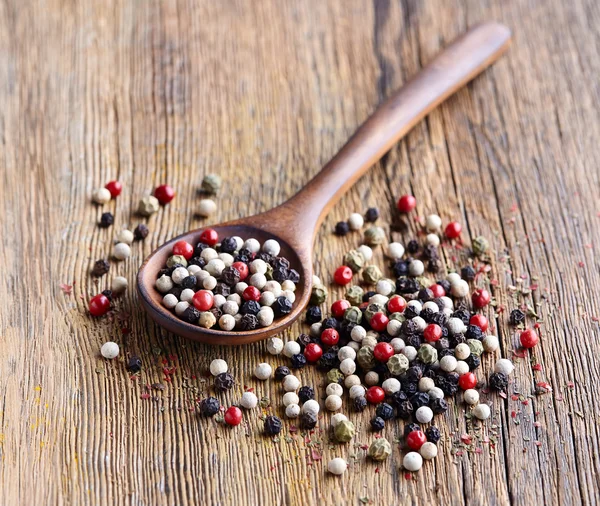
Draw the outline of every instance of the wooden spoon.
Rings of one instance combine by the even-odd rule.
[[[183,234],[160,247],[146,259],[137,276],[137,287],[143,305],[153,319],[161,326],[174,333],[204,343],[226,345],[251,343],[278,333],[288,327],[300,316],[311,295],[313,241],[320,224],[330,209],[352,185],[398,141],[434,108],[488,67],[507,49],[511,36],[509,28],[494,22],[477,25],[455,41],[399,90],[379,106],[372,116],[363,124],[330,162],[299,192],[287,201],[275,208],[257,215],[213,226],[221,238],[229,236],[253,237],[262,243],[268,239],[276,239],[281,245],[281,255],[290,260],[291,266],[300,273],[301,278],[296,288],[296,299],[291,313],[275,321],[271,326],[250,331],[226,331],[207,329],[184,322],[162,306],[162,295],[154,287],[158,272],[165,264],[175,242],[182,239],[197,244],[201,229]]]

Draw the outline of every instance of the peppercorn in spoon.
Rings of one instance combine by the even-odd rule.
[[[262,244],[273,238],[281,247],[280,256],[288,258],[290,266],[301,275],[295,290],[295,300],[290,312],[274,320],[270,326],[250,330],[228,331],[205,328],[180,319],[162,304],[163,296],[155,287],[158,275],[171,255],[175,243],[182,240],[196,245],[203,229],[188,232],[162,245],[145,260],[138,273],[137,287],[143,305],[150,315],[159,325],[176,334],[201,342],[220,345],[243,344],[257,341],[278,333],[291,325],[300,315],[307,304],[311,294],[313,241],[320,224],[331,208],[351,186],[397,142],[434,108],[492,64],[507,48],[510,41],[510,29],[498,23],[492,22],[478,25],[456,40],[415,76],[381,105],[322,170],[299,192],[289,200],[271,210],[257,215],[212,226],[220,238],[237,236],[243,239],[255,238]]]

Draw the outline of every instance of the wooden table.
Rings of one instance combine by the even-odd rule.
[[[600,279],[596,249],[600,246],[600,153],[598,111],[600,13],[597,1],[364,1],[245,2],[53,0],[3,3],[0,9],[0,164],[2,177],[0,315],[0,504],[21,504],[359,504],[595,504],[600,493],[598,407]],[[493,68],[435,112],[351,190],[326,221],[317,240],[316,271],[328,282],[343,253],[361,241],[357,233],[340,239],[330,233],[335,222],[370,205],[380,206],[382,224],[394,240],[407,241],[419,228],[413,220],[401,220],[393,210],[396,196],[410,191],[418,198],[418,215],[437,212],[446,220],[458,219],[466,226],[465,239],[486,235],[493,246],[496,311],[525,301],[540,312],[542,341],[528,359],[518,359],[508,400],[489,394],[494,418],[477,431],[458,401],[437,423],[444,434],[439,457],[411,479],[405,479],[397,444],[391,459],[377,467],[359,447],[329,443],[327,414],[312,439],[288,432],[276,442],[264,437],[258,411],[245,415],[245,425],[232,430],[195,415],[194,400],[207,392],[206,367],[212,358],[226,358],[239,383],[222,401],[236,402],[246,384],[271,399],[278,413],[281,393],[275,381],[259,384],[250,374],[257,362],[284,363],[266,355],[265,344],[217,349],[194,344],[159,330],[138,307],[134,289],[117,302],[114,317],[95,320],[87,315],[87,298],[108,286],[111,275],[125,275],[132,284],[138,265],[157,246],[180,232],[209,223],[194,215],[203,174],[220,173],[226,181],[215,222],[269,208],[297,190],[328,160],[380,101],[469,26],[489,18],[504,22],[514,29],[514,46]],[[148,220],[151,236],[96,284],[89,274],[94,261],[109,255],[115,231],[141,222],[134,214],[138,199],[164,181],[178,189],[177,199]],[[111,338],[122,344],[122,357],[139,353],[145,365],[140,377],[131,379],[121,359],[109,363],[98,356],[101,344]],[[123,195],[101,209],[91,204],[91,191],[115,177],[124,183]],[[510,356],[517,340],[504,311],[496,320],[504,354]],[[326,461],[340,454],[350,459],[351,467],[342,479],[326,474]],[[355,443],[370,443],[369,413],[350,415],[360,429]],[[304,383],[321,386],[324,377],[310,367],[299,372]],[[115,226],[107,230],[95,226],[102,211],[115,212]],[[470,452],[458,446],[464,433],[479,435]],[[450,247],[444,248],[448,268],[460,267],[461,260]],[[402,423],[391,423],[383,433],[393,442],[402,432]],[[533,395],[540,380],[552,385],[552,394]],[[516,293],[532,285],[539,287],[520,299]],[[285,337],[295,337],[304,327],[297,324]],[[486,357],[482,369],[488,372],[494,360]],[[159,383],[165,390],[144,387]]]

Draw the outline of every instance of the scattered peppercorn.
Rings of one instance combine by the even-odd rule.
[[[505,373],[501,372],[495,372],[490,375],[489,381],[489,385],[493,390],[502,391],[506,391],[508,386],[508,377]]]
[[[218,374],[215,378],[214,383],[216,390],[221,392],[229,390],[233,387],[235,381],[232,374],[228,372]]]
[[[127,366],[128,370],[134,373],[136,373],[140,371],[142,367],[142,361],[140,357],[136,356],[132,356],[129,360]]]
[[[110,266],[109,262],[105,259],[100,259],[95,262],[92,270],[91,273],[93,276],[100,277],[109,272]]]
[[[384,403],[379,404],[376,409],[376,415],[385,421],[392,419],[394,416],[394,412],[393,407],[389,404],[384,402]]]
[[[309,386],[304,386],[299,389],[298,394],[298,395],[300,402],[304,403],[308,401],[309,400],[314,399],[315,394],[313,388]]]
[[[276,416],[267,416],[264,421],[264,429],[266,434],[271,435],[276,435],[280,433],[282,429],[282,423],[280,419]]]
[[[380,214],[378,209],[373,207],[372,208],[368,208],[365,214],[365,221],[371,223],[375,222],[379,218]]]
[[[348,223],[344,221],[341,221],[336,224],[335,229],[335,234],[339,236],[343,236],[347,235],[350,229]]]
[[[476,273],[474,269],[471,265],[465,265],[461,270],[461,277],[466,280],[468,281],[472,281],[475,279]]]
[[[291,374],[291,373],[288,367],[284,366],[278,366],[275,371],[274,376],[277,381],[282,381],[286,376]]]
[[[509,320],[510,324],[516,326],[523,322],[524,321],[526,316],[524,312],[517,308],[518,309],[513,309],[510,314]]]
[[[114,217],[111,212],[106,212],[101,215],[99,226],[102,228],[108,228],[109,226],[113,225],[114,221]]]
[[[428,441],[432,443],[437,444],[439,441],[441,437],[440,431],[438,427],[432,425],[428,427],[425,431],[425,433],[427,440]]]
[[[302,429],[307,430],[311,430],[315,428],[317,424],[317,414],[310,412],[303,412],[300,417],[300,425]]]
[[[320,308],[317,306],[311,306],[307,309],[305,318],[307,323],[312,324],[321,321],[322,317],[322,313]]]
[[[377,416],[372,419],[371,420],[370,424],[373,431],[378,432],[384,429],[385,427],[385,423],[384,419],[378,416]]]
[[[134,230],[134,238],[137,240],[144,240],[148,235],[149,231],[148,227],[144,224],[138,224],[136,228]]]
[[[367,405],[367,401],[366,397],[362,396],[360,396],[353,399],[353,404],[355,411],[360,412],[364,411],[366,409]]]
[[[200,410],[202,415],[207,417],[211,417],[218,413],[220,408],[220,404],[217,398],[211,397],[207,397],[209,398],[203,399],[200,403]]]

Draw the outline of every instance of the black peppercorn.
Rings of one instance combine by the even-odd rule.
[[[208,310],[208,311],[214,315],[215,317],[217,323],[223,314],[222,311],[218,308],[217,307],[213,307]]]
[[[446,412],[448,409],[448,405],[444,398],[436,398],[431,401],[430,406],[430,407],[434,413],[435,414],[440,414]]]
[[[186,277],[181,281],[181,285],[183,288],[192,289],[196,287],[197,280],[196,276],[192,275]]]
[[[322,317],[322,313],[320,308],[317,306],[311,306],[307,309],[306,316],[306,321],[309,325],[310,324],[316,323],[320,321]]]
[[[482,331],[480,327],[478,326],[469,324],[465,333],[465,338],[470,339],[482,340],[484,336]]]
[[[252,330],[256,329],[258,325],[258,321],[256,316],[252,314],[246,314],[244,315],[243,315],[240,321],[240,328],[243,330]]]
[[[274,311],[275,315],[279,317],[290,313],[292,309],[292,305],[291,301],[284,296],[278,296],[272,306]]]
[[[447,347],[449,348],[439,349],[438,352],[438,359],[440,360],[445,356],[449,356],[447,355],[453,356],[455,355],[455,351],[454,348]]]
[[[365,410],[367,406],[367,402],[366,397],[362,396],[358,396],[360,397],[355,397],[353,401],[353,406],[356,412],[361,412]]]
[[[200,311],[195,308],[195,307],[191,305],[186,308],[181,317],[182,320],[189,323],[194,323],[198,322],[200,315]]]
[[[248,263],[253,259],[253,255],[248,249],[244,248],[243,248],[239,250],[237,254],[234,258],[234,262],[239,262]]]
[[[472,353],[464,360],[468,365],[471,372],[477,369],[481,365],[481,361],[480,357]]]
[[[410,401],[402,401],[397,407],[397,417],[406,420],[410,418],[414,410],[412,405]]]
[[[203,399],[200,403],[200,410],[202,415],[207,417],[211,417],[218,413],[220,408],[220,404],[217,398],[211,397],[207,397],[209,398]]]
[[[289,269],[288,274],[288,279],[293,282],[297,284],[300,280],[300,275],[297,270],[293,269]]]
[[[227,297],[231,294],[231,290],[230,286],[225,283],[219,281],[213,290],[213,292],[216,296],[218,294]]]
[[[441,279],[443,280],[438,280],[436,283],[442,287],[446,293],[446,294],[450,294],[451,289],[451,285],[450,282],[445,279]]]
[[[517,309],[512,310],[510,314],[509,321],[511,325],[518,325],[524,321],[526,316],[524,312],[517,308]]]
[[[313,338],[305,333],[301,333],[296,339],[296,341],[300,346],[303,351],[305,347],[312,342],[313,342]]]
[[[508,376],[502,372],[492,373],[489,379],[489,385],[493,390],[502,391],[506,391],[508,384]]]
[[[379,417],[384,420],[389,420],[393,418],[394,414],[393,407],[389,404],[384,402],[377,405],[376,412],[377,417]]]
[[[319,370],[327,372],[336,367],[338,363],[338,359],[337,354],[330,351],[327,351],[321,356],[317,362],[317,367]]]
[[[324,330],[332,328],[337,330],[339,323],[335,318],[331,317],[330,317],[323,320],[321,329]]]
[[[231,373],[227,372],[218,374],[215,378],[214,385],[216,390],[222,392],[230,389],[234,386],[235,381]]]
[[[426,302],[431,300],[435,297],[431,289],[427,288],[422,288],[418,293],[418,299],[422,301],[422,302]]]
[[[188,265],[196,265],[200,267],[200,268],[204,268],[206,264],[206,261],[202,258],[198,256],[195,256],[188,261]]]
[[[476,273],[474,269],[471,265],[466,265],[468,266],[464,266],[461,270],[461,276],[464,280],[468,281],[472,281],[475,279]]]
[[[222,239],[222,240],[219,247],[219,251],[225,253],[232,254],[237,248],[237,241],[232,237],[226,237]]]
[[[288,279],[289,275],[289,270],[283,267],[278,267],[273,269],[272,275],[272,279],[280,283]]]
[[[436,342],[435,343],[435,347],[438,351],[438,359],[441,359],[440,352],[443,350],[449,349],[449,342],[448,338],[444,337],[442,337]]]
[[[440,326],[443,331],[447,322],[447,318],[445,314],[440,311],[438,312],[433,314],[430,319],[431,319],[431,323],[434,323]]]
[[[238,269],[232,266],[227,266],[229,267],[225,267],[221,273],[221,280],[229,286],[233,286],[237,284],[240,280],[241,274]]]
[[[406,276],[408,273],[408,262],[401,260],[400,260],[393,265],[393,271],[395,276],[398,277]]]
[[[412,278],[401,277],[396,280],[396,292],[400,294],[411,294],[417,292],[419,289],[419,283],[416,279]]]
[[[194,256],[196,256],[200,257],[203,250],[204,251],[206,249],[212,247],[205,243],[200,242],[195,246],[194,251]]]
[[[418,389],[418,384],[415,382],[402,381],[401,385],[402,391],[409,397],[416,393]]]
[[[438,443],[441,437],[440,431],[437,427],[432,425],[432,426],[427,427],[426,431],[425,429],[425,434],[428,441],[433,443],[436,444]]]
[[[459,318],[465,325],[469,325],[471,314],[467,309],[463,308],[459,308],[459,309],[455,311],[452,315],[452,317],[457,318]]]
[[[459,344],[467,342],[466,341],[466,337],[462,334],[456,334],[449,339],[450,345],[453,349],[454,348]]]
[[[312,387],[308,386],[304,386],[299,389],[298,394],[298,395],[300,402],[304,403],[308,401],[309,400],[314,399],[314,391]]]
[[[335,226],[335,234],[340,236],[344,236],[347,235],[350,229],[348,223],[346,222],[340,221],[342,222],[338,222]]]
[[[136,356],[132,356],[129,360],[127,365],[127,369],[132,372],[136,373],[140,371],[142,367],[142,361],[140,357]]]
[[[370,424],[373,431],[378,432],[384,429],[385,427],[385,423],[384,419],[378,416],[377,416],[372,419],[371,418]]]
[[[428,405],[430,401],[430,397],[427,393],[423,392],[417,392],[410,397],[410,401],[413,406],[415,410],[423,406],[427,406]]]
[[[380,214],[378,209],[373,207],[368,209],[367,210],[365,214],[365,221],[369,223],[371,223],[375,222],[379,218]]]
[[[429,261],[431,261],[439,259],[439,253],[437,247],[431,244],[429,244],[424,248],[423,253],[423,258]]]
[[[280,433],[282,429],[282,423],[280,419],[276,416],[267,416],[264,421],[264,429],[266,434],[271,435],[276,435]]]
[[[300,369],[304,367],[307,363],[306,357],[302,354],[296,354],[291,357],[291,364],[293,369]]]
[[[106,228],[114,224],[114,217],[111,212],[106,212],[101,215],[99,226],[102,228]]]
[[[300,427],[305,430],[311,430],[315,428],[317,424],[317,415],[312,412],[306,412],[301,414],[300,421]]]
[[[415,361],[411,367],[406,371],[406,379],[410,382],[417,382],[422,378],[423,374],[423,369]]]
[[[388,401],[390,405],[397,408],[401,402],[403,402],[407,400],[407,398],[406,393],[402,391],[398,391],[390,395]]]
[[[246,300],[241,306],[239,310],[240,314],[244,315],[248,314],[253,315],[257,315],[260,310],[261,307],[259,303],[253,300]]]
[[[432,259],[428,261],[427,266],[427,271],[434,274],[440,271],[442,267],[442,262],[438,259]]]
[[[423,308],[425,309],[422,309],[419,315],[426,323],[432,323],[432,318],[433,320],[434,315],[436,315],[432,309],[428,308]]]
[[[280,381],[284,379],[287,375],[291,374],[291,373],[288,367],[284,366],[278,366],[275,371],[275,372],[274,376],[276,380]]]
[[[182,292],[183,292],[183,288],[180,286],[175,286],[167,293],[169,293],[176,296],[179,300]]]
[[[370,298],[377,294],[377,292],[373,291],[368,291],[364,293],[362,299],[363,302],[368,302]]]
[[[113,294],[112,290],[107,290],[109,289],[102,291],[102,294],[110,300],[108,301],[112,301],[113,295]]]
[[[405,425],[404,430],[404,435],[405,437],[412,432],[421,430],[421,426],[417,423],[409,423]]]
[[[134,236],[135,240],[144,240],[148,235],[149,231],[148,227],[144,224],[138,224],[136,228],[134,230]]]
[[[406,248],[408,253],[413,255],[417,253],[420,249],[420,245],[418,241],[414,239],[409,241]]]
[[[110,265],[108,261],[104,259],[100,259],[95,262],[92,270],[91,273],[93,276],[100,277],[109,272],[110,266]]]

